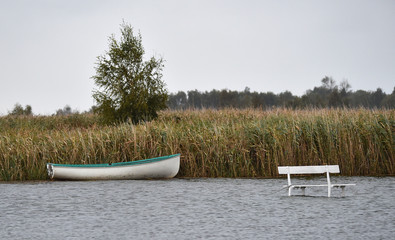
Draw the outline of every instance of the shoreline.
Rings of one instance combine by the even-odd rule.
[[[4,181],[0,181],[0,185],[3,184],[22,184],[26,183],[31,184],[29,183],[36,184],[44,183],[59,182],[96,182],[101,181],[105,182],[110,181],[160,181],[183,180],[197,180],[202,179],[206,180],[211,179],[223,179],[246,180],[265,180],[282,179],[286,180],[288,177],[256,177],[252,178],[248,177],[237,177],[233,178],[227,177],[175,177],[170,179],[156,179],[124,180],[86,180],[82,181],[74,180],[49,180],[51,179],[45,180],[22,180]],[[342,177],[359,178],[357,177],[372,178],[391,178],[395,177],[395,175],[368,176],[349,176],[339,175],[337,176],[333,174],[330,178]],[[302,175],[299,176],[292,177],[296,179],[301,178],[317,178],[324,177],[324,175]]]

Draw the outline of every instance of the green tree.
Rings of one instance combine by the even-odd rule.
[[[181,91],[180,91],[176,94],[171,94],[169,95],[169,99],[168,104],[170,108],[175,109],[182,109],[186,108],[187,102],[187,96],[185,92]]]
[[[374,106],[378,108],[381,107],[381,103],[386,96],[386,95],[382,90],[381,88],[377,88],[377,90],[376,91],[372,93],[372,99]]]
[[[391,109],[395,108],[395,86],[392,93],[393,94],[388,94],[382,101],[382,107],[391,108]]]
[[[73,114],[73,112],[70,106],[68,105],[66,105],[63,109],[59,109],[56,111],[56,115],[59,116],[65,116]],[[77,111],[74,113],[78,113]]]
[[[104,55],[97,57],[96,70],[96,74],[92,77],[99,88],[93,92],[93,97],[97,103],[95,111],[102,115],[104,121],[110,123],[131,120],[135,123],[144,120],[150,120],[157,117],[157,111],[166,108],[166,103],[168,98],[168,94],[163,81],[161,80],[164,60],[160,58],[151,57],[147,62],[143,59],[145,52],[143,47],[141,34],[134,35],[132,26],[124,22],[121,26],[121,37],[119,41],[115,39],[115,35],[109,36],[109,49]]]
[[[11,115],[18,116],[22,116],[22,115],[26,116],[33,115],[32,108],[30,105],[26,105],[25,108],[25,109],[18,103],[16,103],[13,110],[10,112],[8,113]]]

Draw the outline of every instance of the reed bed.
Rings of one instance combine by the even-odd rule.
[[[47,178],[45,166],[47,162],[75,164],[85,164],[130,161],[177,153],[181,153],[181,166],[178,177],[278,177],[277,165],[309,165],[336,164],[340,165],[342,175],[355,176],[372,176],[395,175],[394,157],[395,125],[395,110],[340,109],[302,110],[275,109],[266,111],[251,109],[239,110],[235,109],[215,110],[205,110],[162,111],[157,120],[136,125],[131,123],[109,126],[103,126],[96,115],[80,115],[61,117],[0,117],[0,181],[27,180],[42,180]]]

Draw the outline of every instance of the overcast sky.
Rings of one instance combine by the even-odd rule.
[[[88,110],[93,104],[92,91],[95,87],[92,78],[97,56],[104,54],[108,47],[108,38],[112,33],[118,38],[120,25],[123,20],[141,32],[147,57],[156,56],[165,58],[164,79],[169,92],[196,90],[203,91],[217,89],[243,90],[248,87],[253,91],[278,93],[288,90],[297,95],[303,95],[305,91],[321,84],[320,80],[326,76],[332,76],[338,83],[347,79],[353,90],[376,90],[379,86],[385,93],[391,93],[395,85],[395,0],[329,0],[325,1],[315,0],[242,0],[236,1],[226,0],[135,1],[105,0],[1,0],[0,8],[0,114],[7,114],[16,104],[31,105],[35,114],[52,114],[58,109],[68,105],[80,111]]]

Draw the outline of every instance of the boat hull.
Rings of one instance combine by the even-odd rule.
[[[155,179],[162,179],[173,178],[178,173],[180,165],[180,154],[179,154],[156,158],[123,163],[103,164],[78,165],[56,164],[48,163],[47,168],[48,174],[51,179],[64,180],[122,180]]]

